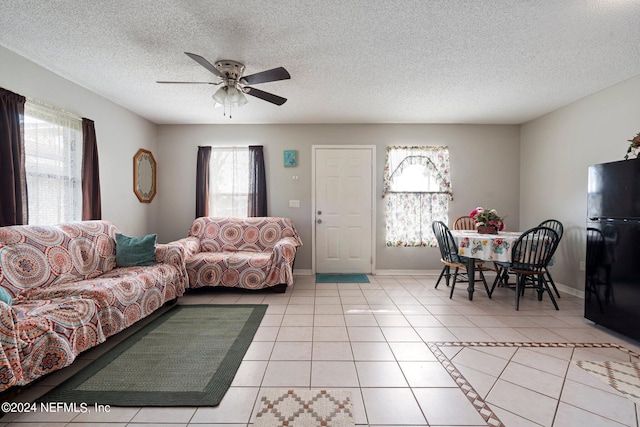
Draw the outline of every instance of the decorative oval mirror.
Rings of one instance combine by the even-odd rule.
[[[141,148],[134,156],[134,192],[141,203],[150,203],[155,196],[157,191],[156,186],[156,169],[157,167],[155,159],[150,151]]]

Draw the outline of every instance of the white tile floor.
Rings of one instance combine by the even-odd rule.
[[[366,426],[487,426],[487,413],[491,413],[506,426],[640,426],[640,412],[635,404],[572,364],[571,360],[629,360],[629,355],[619,347],[640,353],[640,344],[596,326],[583,318],[583,300],[566,294],[559,299],[560,311],[555,311],[547,297],[540,303],[530,291],[521,302],[520,311],[515,312],[513,290],[498,288],[490,301],[483,289],[478,288],[472,301],[468,301],[465,285],[459,285],[452,300],[445,285],[434,290],[436,276],[370,276],[371,284],[315,284],[312,276],[297,276],[295,285],[284,293],[194,292],[180,299],[179,304],[220,304],[249,303],[268,304],[269,308],[230,388],[219,408],[112,408],[110,413],[75,414],[71,413],[7,415],[0,420],[0,425],[17,426],[189,426],[251,426],[257,402],[264,388],[331,388],[351,390],[356,424]],[[81,356],[71,367],[44,379],[20,396],[19,400],[35,399],[134,331],[129,330]],[[595,348],[594,343],[612,343],[613,347]],[[469,400],[477,392],[476,406]]]

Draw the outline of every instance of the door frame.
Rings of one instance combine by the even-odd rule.
[[[371,274],[375,274],[376,268],[376,220],[377,216],[376,207],[377,203],[376,194],[376,145],[312,145],[312,178],[311,213],[312,235],[312,259],[311,274],[316,275],[316,151],[322,149],[349,149],[370,150],[372,162],[371,167],[371,260]]]

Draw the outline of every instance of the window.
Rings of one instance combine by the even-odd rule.
[[[438,220],[448,223],[448,203],[453,197],[449,175],[449,153],[447,147],[436,147],[428,146],[406,147],[393,146],[387,148],[386,167],[385,165],[383,196],[386,201],[386,246],[438,246],[431,227],[432,222]]]
[[[25,162],[29,216],[29,224],[48,225],[81,220],[82,214],[82,184],[81,179],[82,157],[82,120],[78,117],[53,107],[28,99],[25,105],[24,132],[25,152]]]
[[[209,211],[211,216],[232,217],[247,217],[248,209],[249,181],[249,147],[233,147],[219,148],[213,147],[211,151],[210,166],[210,174]]]

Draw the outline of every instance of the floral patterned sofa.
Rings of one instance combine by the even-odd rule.
[[[187,281],[184,265],[184,247],[179,244],[157,244],[154,264],[149,266],[116,268],[116,249],[115,234],[120,232],[114,225],[106,221],[87,221],[56,226],[20,226],[0,227],[0,286],[9,292],[13,299],[10,305],[0,300],[0,391],[15,385],[24,385],[46,374],[71,364],[78,354],[102,342],[158,309],[165,303],[183,295]]]
[[[218,286],[251,289],[260,289],[272,287],[277,291],[284,292],[288,286],[293,284],[293,266],[297,249],[302,243],[292,221],[288,218],[274,217],[235,218],[217,217],[200,217],[194,221],[186,238],[179,240],[186,248],[186,268],[189,280],[189,288],[212,287]]]

